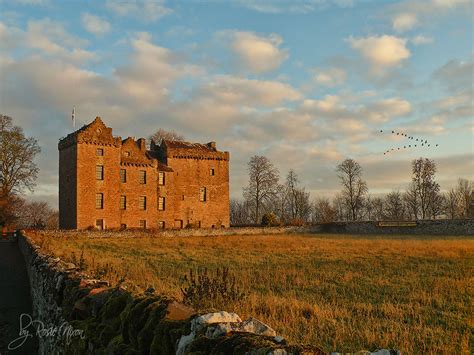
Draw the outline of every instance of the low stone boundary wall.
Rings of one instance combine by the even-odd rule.
[[[42,322],[44,332],[39,336],[40,354],[171,354],[206,353],[287,354],[324,354],[315,347],[289,344],[269,326],[253,318],[243,321],[234,313],[221,312],[198,314],[191,308],[164,296],[151,293],[135,296],[121,288],[110,288],[105,281],[90,279],[86,274],[79,272],[74,264],[66,263],[55,257],[42,252],[41,248],[25,235],[20,234],[18,238],[19,247],[24,256],[30,280],[34,313],[32,319]]]
[[[349,222],[338,222],[316,225],[308,227],[307,233],[327,233],[350,234],[368,234],[391,235],[447,235],[474,235],[474,219],[458,219],[456,220],[429,220],[407,221],[383,221],[379,222],[375,221]]]

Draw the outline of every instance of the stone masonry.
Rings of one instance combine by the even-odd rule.
[[[61,229],[85,229],[91,227],[100,229],[123,228],[216,228],[229,227],[229,153],[217,151],[215,142],[204,144],[168,141],[164,140],[159,146],[152,142],[148,150],[143,138],[138,139],[114,137],[111,128],[108,128],[98,116],[93,122],[70,134],[59,142],[59,204]]]

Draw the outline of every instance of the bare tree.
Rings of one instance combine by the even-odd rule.
[[[405,209],[408,217],[413,220],[419,219],[418,218],[420,208],[419,205],[419,200],[415,184],[413,182],[411,183],[410,183],[407,189],[403,195],[403,199],[406,207]]]
[[[458,214],[458,205],[459,207],[458,200],[458,194],[457,194],[455,189],[451,189],[446,193],[445,198],[445,202],[447,217],[451,219],[457,218]]]
[[[53,210],[50,205],[46,202],[42,201],[38,201],[28,202],[24,201],[20,208],[17,207],[17,216],[18,218],[17,223],[20,228],[47,229],[56,229],[58,225],[57,211]]]
[[[283,189],[285,208],[286,213],[291,221],[301,220],[305,221],[309,218],[311,207],[309,199],[309,193],[306,192],[304,187],[299,187],[299,180],[297,175],[294,170],[290,170],[287,175],[285,184]]]
[[[330,202],[328,198],[317,198],[313,203],[313,212],[312,221],[315,222],[326,223],[333,222],[336,218],[336,210],[332,207]]]
[[[17,126],[13,126],[12,118],[4,115],[0,115],[0,196],[4,199],[13,194],[22,193],[25,189],[32,190],[35,185],[36,178],[39,170],[34,162],[34,158],[41,151],[35,138],[27,138],[24,134],[22,128]]]
[[[168,131],[161,128],[159,128],[156,132],[149,136],[149,142],[153,141],[155,144],[160,145],[163,140],[174,141],[184,141],[185,137],[181,135],[173,130]]]
[[[468,218],[468,212],[471,201],[471,196],[474,189],[474,183],[466,179],[459,178],[456,188],[456,192],[458,201],[458,215],[463,218]]]
[[[338,221],[345,221],[349,220],[350,216],[348,215],[350,215],[349,211],[345,202],[345,198],[342,196],[343,195],[339,193],[334,197],[332,205],[334,209],[335,213],[335,220]]]
[[[0,114],[0,225],[12,225],[15,221],[17,208],[23,201],[18,195],[24,192],[25,189],[32,191],[39,170],[34,162],[34,158],[40,151],[37,141],[33,138],[29,138],[25,137],[22,128],[14,125],[11,117]]]
[[[278,191],[279,171],[265,156],[253,156],[250,160],[248,164],[249,181],[248,186],[243,189],[244,198],[248,201],[250,206],[254,209],[254,223],[259,224],[261,219],[262,211],[265,207],[275,199]]]
[[[235,199],[230,199],[230,222],[232,226],[245,225],[251,223],[249,212],[249,207],[247,202]]]
[[[347,159],[337,166],[336,171],[343,187],[342,194],[344,200],[350,211],[352,220],[354,221],[358,219],[363,206],[365,196],[368,190],[366,182],[362,178],[362,168],[357,162],[352,159]]]
[[[422,219],[425,219],[428,215],[431,200],[440,189],[439,184],[435,181],[436,165],[434,161],[427,158],[414,159],[412,163],[412,180],[418,200]]]
[[[384,214],[387,219],[392,220],[402,220],[405,215],[404,211],[404,207],[402,195],[399,191],[392,191],[385,197],[384,202]]]

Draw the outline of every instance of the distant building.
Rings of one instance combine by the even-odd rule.
[[[203,144],[173,141],[163,141],[159,146],[152,142],[149,151],[146,147],[145,139],[121,138],[112,136],[112,129],[107,127],[98,116],[93,122],[70,134],[59,142],[59,193],[60,229],[82,229],[93,227],[100,229],[113,228],[180,228],[191,227],[212,228],[229,227],[229,153],[217,151],[215,142]]]

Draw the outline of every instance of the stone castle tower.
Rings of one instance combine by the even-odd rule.
[[[189,227],[212,228],[229,227],[229,153],[217,151],[215,142],[205,144],[171,141],[163,141],[159,146],[152,143],[148,151],[144,139],[122,138],[113,136],[112,129],[107,127],[98,116],[93,122],[70,134],[59,142],[59,195],[60,229],[84,229],[92,226],[99,229],[114,228],[182,228]]]

